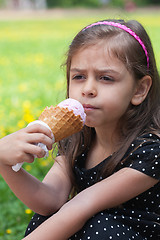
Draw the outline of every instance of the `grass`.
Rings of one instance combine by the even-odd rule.
[[[155,52],[158,67],[160,70],[160,13],[155,13],[138,11],[134,13],[118,12],[114,12],[114,17],[112,12],[100,12],[96,15],[90,13],[82,16],[78,15],[74,18],[70,16],[58,18],[38,20],[34,19],[22,20],[21,21],[12,19],[0,21],[0,138],[4,136],[26,126],[29,122],[37,119],[40,113],[45,106],[53,105],[65,98],[65,72],[60,66],[65,61],[64,54],[67,50],[67,48],[75,34],[85,25],[96,20],[116,17],[139,20],[146,28],[151,38]],[[17,199],[0,176],[0,239],[7,240],[18,240],[22,238],[25,230],[30,218],[33,214],[31,210]],[[43,159],[37,160],[32,164],[25,164],[24,168],[39,179],[42,180],[48,170],[53,163],[51,155],[48,159]]]

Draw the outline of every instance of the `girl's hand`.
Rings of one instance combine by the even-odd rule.
[[[34,161],[34,155],[37,155],[38,159],[44,157],[45,153],[45,151],[38,146],[34,145],[40,142],[46,145],[49,151],[50,150],[52,149],[53,140],[52,139],[53,135],[51,131],[44,126],[43,126],[39,124],[34,124],[9,135],[1,139],[0,140],[0,164],[10,165],[14,165],[21,162],[26,162],[30,163]]]

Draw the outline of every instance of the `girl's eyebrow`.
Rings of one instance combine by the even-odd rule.
[[[108,69],[110,68],[106,69],[108,68],[104,69],[95,69],[95,72],[107,73],[111,73],[118,74],[119,72],[113,69]],[[70,72],[84,72],[88,70],[84,69],[76,68],[72,68],[71,67]]]
[[[87,71],[85,69],[73,68],[72,69],[71,67],[70,72],[76,72]]]

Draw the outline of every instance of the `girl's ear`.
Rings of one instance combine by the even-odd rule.
[[[145,99],[149,91],[152,84],[152,78],[148,75],[145,76],[141,79],[139,81],[135,90],[135,94],[133,96],[131,100],[131,103],[134,105],[138,105],[142,103]]]

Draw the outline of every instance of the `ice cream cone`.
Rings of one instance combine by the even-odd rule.
[[[49,126],[53,133],[55,138],[55,142],[57,142],[81,130],[83,126],[83,122],[79,114],[76,116],[72,110],[67,109],[69,108],[65,108],[57,106],[56,107],[50,106],[52,107],[46,107],[38,119],[44,122]]]
[[[82,107],[81,103],[76,100],[68,98],[60,103],[55,107],[51,106],[52,107],[46,107],[42,113],[41,114],[38,121],[31,122],[28,126],[32,124],[41,124],[51,129],[52,132],[54,136],[53,141],[57,142],[81,130],[85,122],[86,115],[84,112],[83,105]],[[12,168],[15,172],[19,171],[23,163],[24,162],[20,163],[15,164],[17,165],[12,166]],[[37,145],[44,149],[47,156],[48,150],[46,146],[42,143],[37,143]]]

